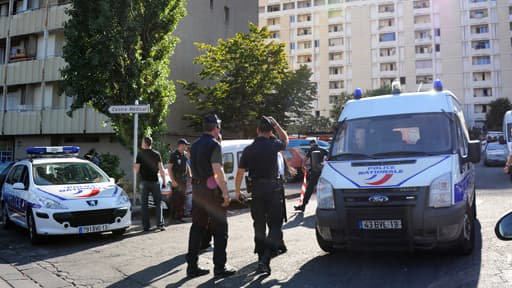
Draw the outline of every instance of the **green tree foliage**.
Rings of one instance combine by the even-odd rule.
[[[170,103],[175,100],[174,84],[169,79],[169,61],[178,39],[172,35],[179,21],[186,13],[184,0],[72,0],[71,8],[66,13],[71,17],[65,24],[65,33],[66,44],[63,49],[63,56],[68,65],[61,71],[63,79],[62,88],[66,95],[75,97],[69,113],[88,105],[111,118],[113,127],[123,144],[127,144],[133,136],[133,115],[125,114],[109,114],[108,107],[112,105],[133,105],[139,99],[141,104],[151,104],[151,113],[139,115],[141,133],[157,132],[165,128],[165,117]]]
[[[184,118],[192,121],[192,126],[199,127],[202,115],[209,113],[216,113],[223,121],[223,128],[237,133],[241,136],[248,136],[253,134],[254,121],[264,114],[269,114],[267,102],[274,101],[273,97],[278,97],[277,89],[282,81],[288,76],[287,71],[288,66],[283,43],[269,42],[270,32],[266,27],[262,28],[250,23],[249,33],[238,33],[232,38],[225,40],[219,39],[216,46],[209,44],[195,43],[199,50],[203,53],[194,60],[195,64],[204,66],[198,75],[201,80],[208,80],[209,85],[202,86],[195,82],[188,83],[181,82],[191,102],[195,104],[201,115],[185,115]]]
[[[489,108],[486,114],[486,119],[485,123],[486,123],[487,130],[502,130],[502,123],[505,112],[512,109],[512,106],[508,98],[499,98],[489,103]]]
[[[352,93],[350,94],[343,91],[340,95],[335,104],[330,112],[332,119],[333,117],[333,122],[336,123],[341,112],[346,102],[352,99],[354,99],[354,94]],[[389,86],[384,86],[379,88],[371,90],[366,90],[363,94],[363,98],[366,97],[371,97],[375,96],[391,94],[391,87]]]
[[[120,169],[120,161],[119,156],[108,153],[104,153],[106,154],[100,154],[99,157],[100,161],[99,162],[99,167],[104,171],[111,177],[117,180],[118,182],[122,177],[126,176],[124,171]]]
[[[289,126],[287,132],[290,134],[311,135],[321,133],[321,134],[326,133],[331,133],[333,130],[333,124],[330,118],[322,116],[317,117],[308,113],[299,118],[291,124]]]

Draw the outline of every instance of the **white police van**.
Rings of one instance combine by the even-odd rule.
[[[361,92],[357,90],[355,99],[347,102],[342,110],[327,161],[324,165],[317,187],[316,234],[319,246],[330,253],[336,249],[386,249],[401,250],[430,249],[446,246],[464,254],[472,253],[475,238],[474,229],[476,214],[475,189],[475,164],[480,160],[480,141],[470,141],[461,104],[453,93],[442,90],[442,83],[436,79],[434,92],[401,93],[394,83],[394,94],[361,99]],[[314,165],[320,165],[317,159]]]
[[[98,167],[89,161],[77,158],[79,147],[73,146],[54,147],[32,147],[27,149],[28,159],[16,162],[7,175],[3,186],[1,202],[4,228],[9,228],[13,223],[29,230],[30,239],[35,245],[44,235],[81,234],[111,231],[116,235],[122,235],[131,224],[131,207],[129,199],[124,190],[115,184],[114,180]]]

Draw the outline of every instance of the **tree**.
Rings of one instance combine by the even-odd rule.
[[[195,82],[180,82],[189,97],[191,102],[196,104],[196,108],[201,114],[216,113],[223,121],[223,129],[236,132],[240,137],[254,134],[254,121],[264,113],[269,113],[265,110],[265,103],[277,95],[276,90],[280,83],[286,78],[288,65],[283,43],[269,42],[270,32],[266,27],[262,28],[250,23],[249,33],[238,33],[232,38],[226,40],[218,39],[217,46],[203,43],[195,43],[199,50],[205,53],[195,58],[194,63],[204,66],[198,75],[201,80],[209,80],[210,85],[202,86]],[[199,127],[201,120],[201,115],[186,114],[184,118],[192,121],[192,126]]]
[[[186,13],[184,0],[103,0],[99,1],[81,0],[72,0],[71,8],[66,11],[70,18],[64,25],[66,44],[63,49],[63,56],[68,65],[61,71],[63,77],[62,88],[65,94],[74,98],[69,114],[87,105],[110,117],[113,128],[124,145],[133,137],[133,125],[132,114],[109,114],[108,107],[112,105],[133,104],[138,100],[151,105],[151,113],[139,115],[140,126],[147,129],[141,133],[161,132],[165,125],[165,117],[170,103],[175,100],[174,84],[169,78],[169,61],[178,39],[171,35],[180,20]]]
[[[499,98],[489,103],[489,108],[486,114],[486,119],[485,123],[486,123],[487,130],[502,130],[502,125],[503,117],[506,112],[507,111],[512,109],[512,106],[508,98]]]

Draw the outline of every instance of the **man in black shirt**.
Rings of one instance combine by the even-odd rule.
[[[155,210],[157,226],[161,230],[165,230],[163,219],[161,213],[161,191],[157,173],[159,172],[163,180],[162,184],[165,188],[165,174],[160,153],[151,148],[152,142],[152,137],[146,136],[142,138],[141,149],[137,155],[134,165],[134,169],[135,173],[140,175],[142,189],[141,194],[141,212],[143,228],[144,231],[149,231],[150,225],[148,201],[149,193],[153,196],[153,200],[155,205]]]
[[[230,203],[230,198],[227,189],[225,175],[223,170],[221,146],[217,139],[220,133],[220,119],[215,115],[208,115],[204,118],[203,127],[204,134],[191,145],[192,193],[192,225],[190,229],[188,251],[186,258],[187,260],[187,277],[195,277],[208,274],[209,270],[198,267],[198,255],[201,248],[201,244],[207,232],[208,226],[213,231],[214,241],[213,261],[214,263],[214,275],[217,277],[226,277],[234,274],[237,271],[226,267],[226,250],[228,235],[228,225],[227,221],[226,210]]]
[[[188,159],[186,155],[186,146],[190,144],[187,140],[182,138],[183,139],[178,140],[178,147],[170,156],[168,167],[168,172],[172,182],[173,190],[173,195],[172,195],[174,211],[173,212],[173,217],[176,221],[183,222],[182,218],[184,215],[185,193],[186,191],[186,181],[187,177],[190,177],[190,169],[188,163]]]
[[[272,255],[276,255],[282,243],[283,201],[282,193],[278,178],[278,172],[277,153],[285,149],[288,142],[288,136],[286,132],[272,117],[267,117],[263,116],[258,126],[257,130],[258,136],[251,145],[247,146],[244,150],[241,157],[235,181],[235,192],[238,199],[241,200],[241,191],[240,191],[242,179],[246,170],[248,171],[250,182],[245,184],[252,197],[251,208],[251,215],[253,219],[255,248],[254,252],[258,254],[258,264],[257,273],[271,274],[270,266],[269,266]],[[274,138],[272,132],[272,128],[276,129],[279,139]],[[267,235],[266,231],[266,226],[270,227]]]
[[[320,178],[321,171],[317,171],[313,170],[311,165],[307,172],[306,181],[307,185],[303,201],[300,205],[294,206],[294,209],[298,211],[304,211],[306,206],[308,203],[311,196],[315,189],[318,182],[319,176]],[[311,155],[313,151],[320,151],[322,159],[326,158],[328,154],[327,150],[323,149],[318,145],[316,140],[312,139],[310,142],[310,148],[306,155],[303,159],[302,164],[302,169],[305,174],[306,172],[306,167],[305,165],[307,161],[311,159]]]

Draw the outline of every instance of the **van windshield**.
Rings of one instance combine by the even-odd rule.
[[[337,130],[333,143],[330,159],[334,160],[341,159],[389,158],[392,157],[411,157],[425,155],[447,154],[452,152],[452,139],[451,120],[448,113],[426,113],[424,114],[418,114],[396,115],[348,120],[341,122]]]

